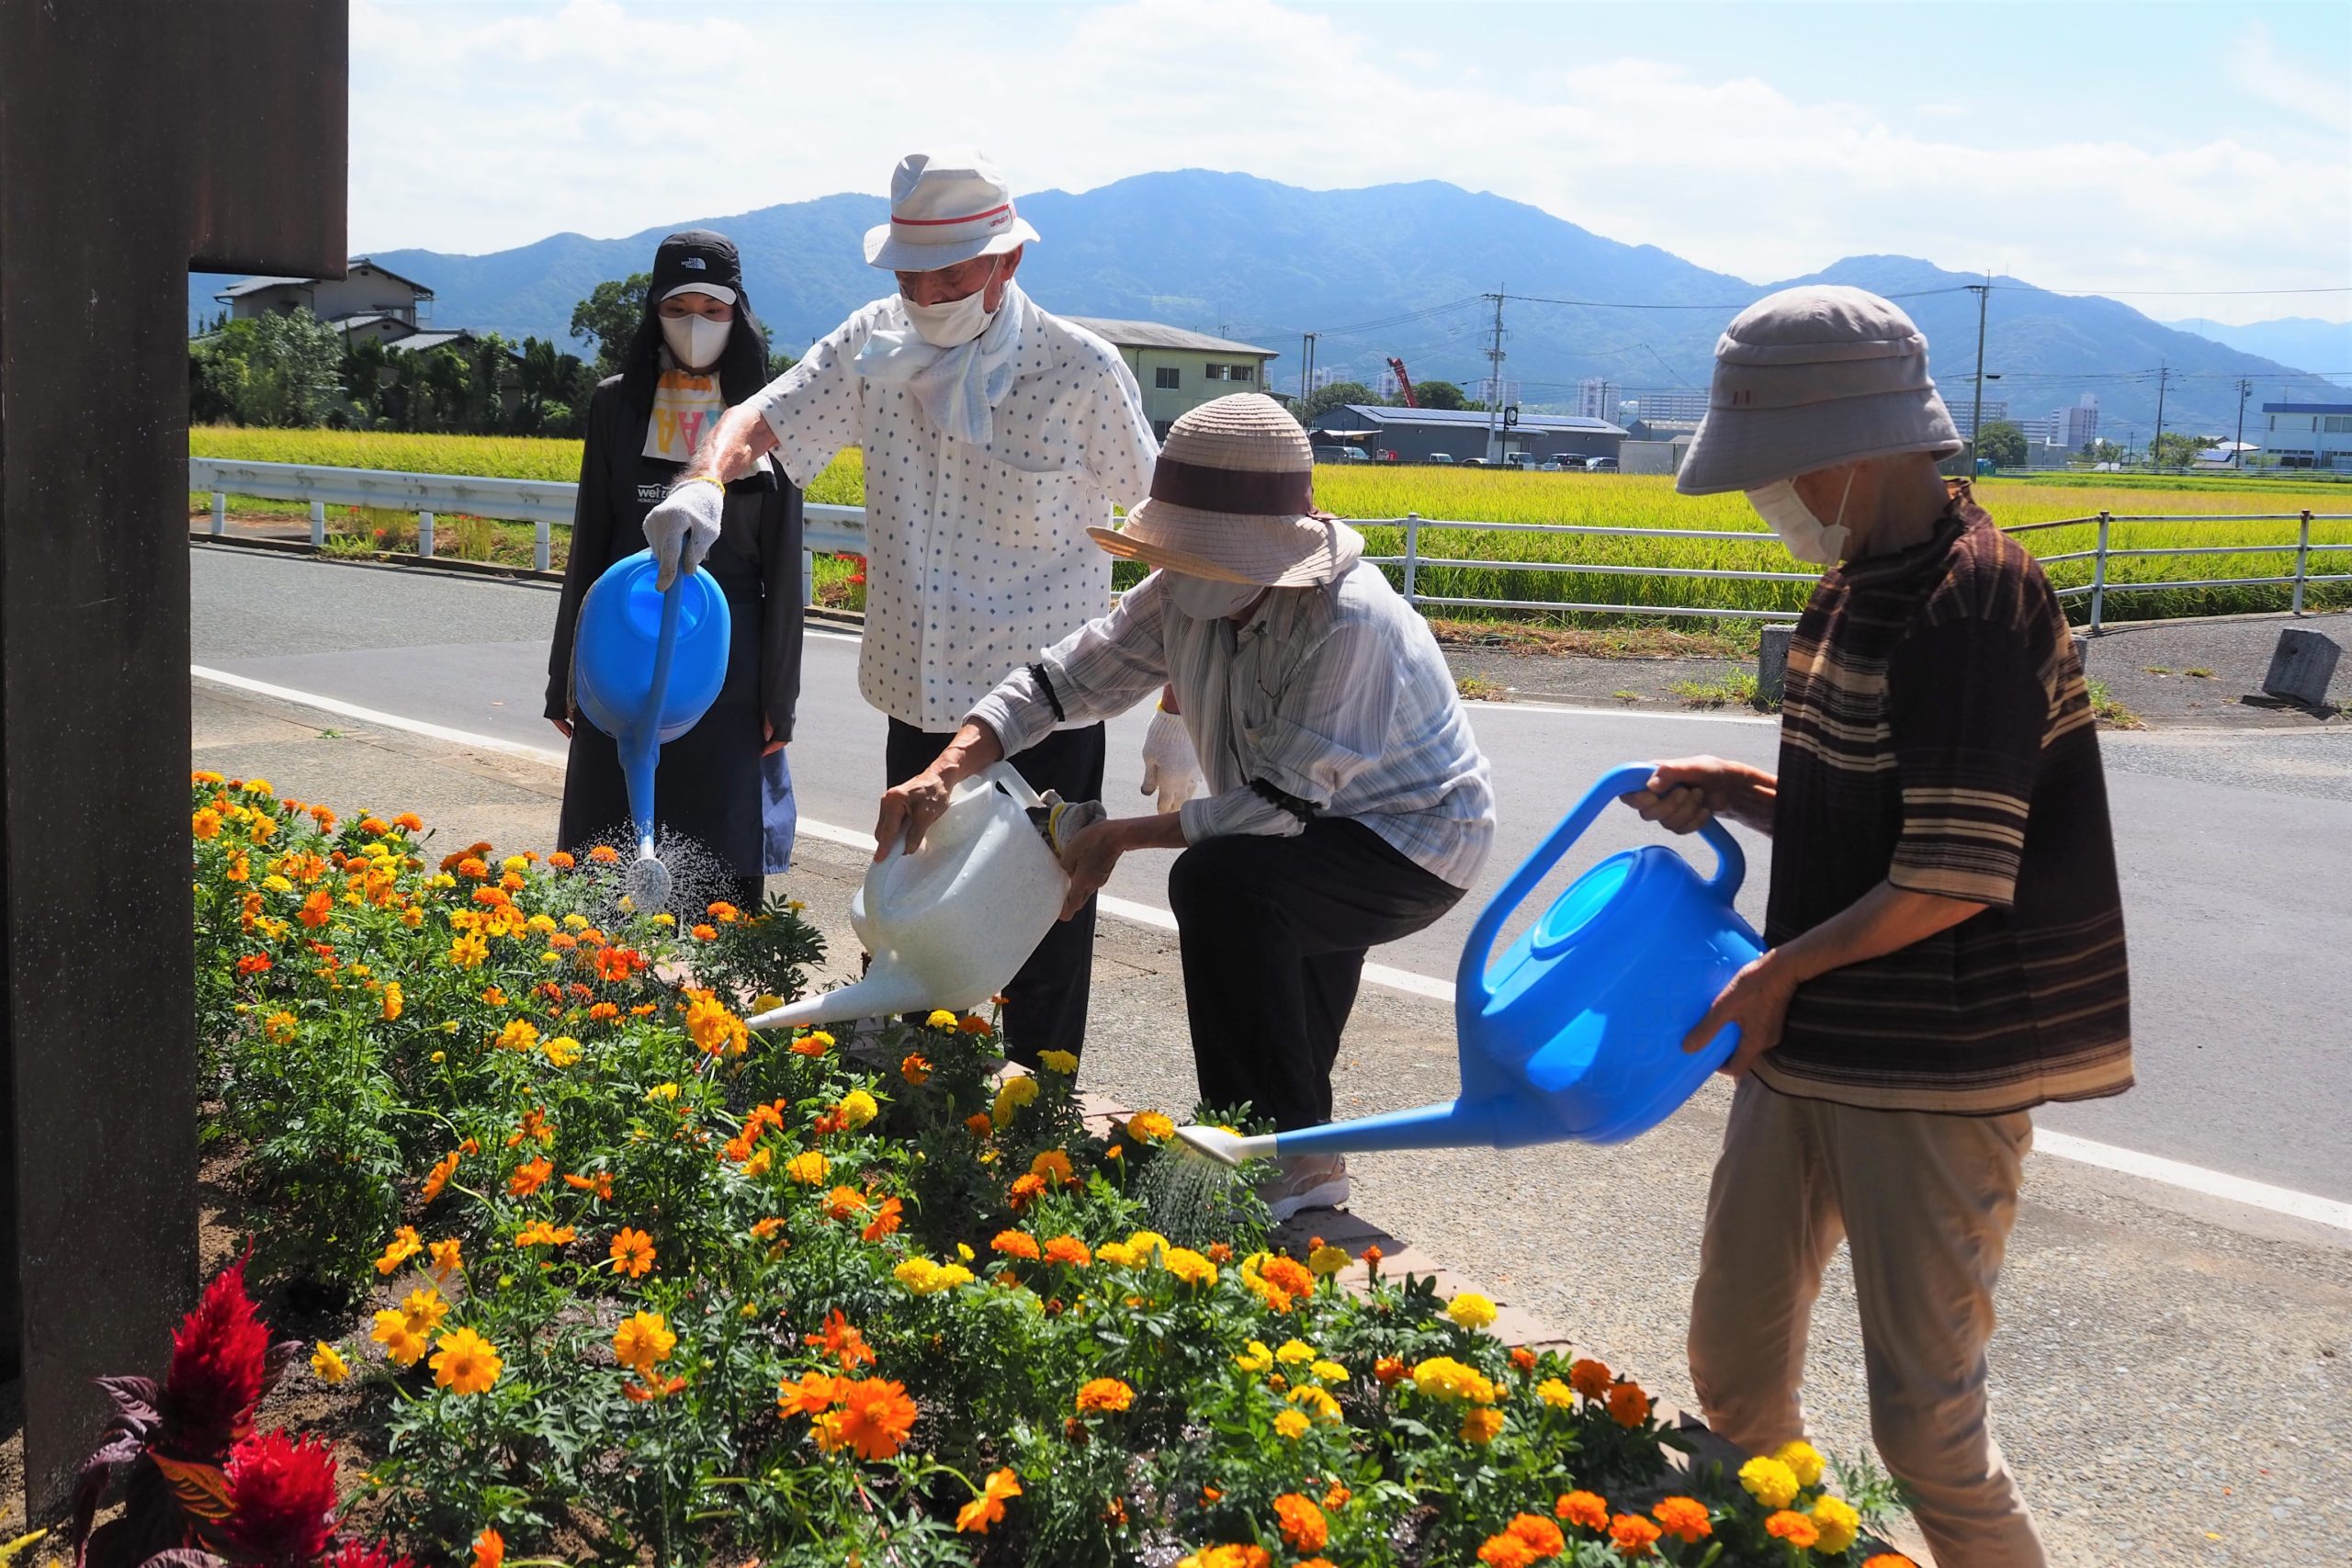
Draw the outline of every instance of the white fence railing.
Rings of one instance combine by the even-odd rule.
[[[2352,571],[2312,572],[2313,558],[2352,552],[2352,543],[2312,543],[2312,524],[2352,521],[2352,513],[2233,513],[2096,514],[2006,527],[2012,535],[2095,525],[2094,548],[2041,557],[2044,566],[2090,560],[2091,581],[2058,590],[2062,601],[2088,596],[2089,630],[2101,628],[2108,594],[2171,588],[2290,586],[2292,612],[2301,615],[2309,584],[2352,583]],[[211,534],[224,534],[229,494],[310,502],[311,543],[324,544],[326,505],[352,505],[417,513],[420,555],[433,556],[435,516],[453,513],[534,524],[536,565],[544,571],[551,563],[551,528],[571,525],[577,487],[571,483],[191,457],[188,489],[211,493]],[[1417,607],[1460,607],[1793,622],[1796,612],[1690,606],[1475,598],[1423,593],[1419,581],[1422,570],[1451,568],[1694,580],[1809,583],[1816,572],[1521,560],[1477,560],[1421,553],[1421,534],[1431,529],[1758,544],[1768,536],[1754,531],[1718,531],[1442,520],[1408,513],[1402,517],[1351,520],[1361,526],[1396,527],[1403,532],[1404,554],[1366,558],[1374,564],[1401,569],[1403,595]],[[2111,529],[2120,523],[2250,523],[2293,525],[2292,543],[2120,548],[2110,544]],[[2125,558],[2194,558],[2230,555],[2290,555],[2292,572],[2251,578],[2109,581],[2109,563]],[[865,554],[865,514],[862,507],[811,503],[805,507],[803,594],[812,601],[814,554]]]

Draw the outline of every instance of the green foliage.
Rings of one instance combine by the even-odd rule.
[[[643,318],[646,296],[651,283],[650,273],[639,272],[619,280],[607,279],[596,285],[588,298],[576,303],[570,321],[570,335],[596,348],[594,369],[597,379],[618,373],[628,344]]]
[[[246,424],[283,427],[351,423],[352,408],[344,392],[342,334],[303,307],[231,321],[216,333],[189,344],[191,418],[232,420]]]
[[[1466,395],[1459,386],[1448,380],[1416,381],[1414,387],[1417,401],[1420,407],[1441,411],[1462,410],[1468,406]]]
[[[2195,462],[2199,453],[2219,445],[2216,437],[2179,433],[2166,433],[2152,438],[2149,453],[2151,464],[2159,468],[2188,467]]]
[[[1992,421],[1984,423],[1977,433],[1976,454],[1980,459],[2002,468],[2020,468],[2027,463],[2029,456],[2027,440],[2021,426],[2011,421]]]
[[[1341,381],[1321,387],[1292,404],[1292,412],[1303,425],[1309,425],[1317,418],[1333,409],[1351,404],[1376,405],[1387,402],[1364,384],[1353,381]]]

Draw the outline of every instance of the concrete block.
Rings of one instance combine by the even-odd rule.
[[[1759,646],[1758,673],[1758,698],[1766,702],[1778,702],[1781,698],[1793,626],[1786,623],[1767,625],[1762,630]]]
[[[2325,705],[2328,688],[2342,653],[2338,643],[2314,628],[2291,626],[2283,628],[2261,689],[2268,695],[2313,706]]]

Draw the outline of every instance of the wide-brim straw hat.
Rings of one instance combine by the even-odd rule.
[[[1009,186],[991,160],[973,150],[955,150],[911,153],[900,161],[893,175],[890,220],[868,231],[864,239],[865,260],[875,267],[901,272],[938,271],[978,256],[1005,254],[1040,237],[1017,213]]]
[[[1325,584],[1363,553],[1363,540],[1348,525],[1317,510],[1312,498],[1314,457],[1306,434],[1287,411],[1264,393],[1240,393],[1217,399],[1183,413],[1172,425],[1154,469],[1149,497],[1131,510],[1123,528],[1089,527],[1088,533],[1106,552],[1188,575],[1213,580],[1282,587]]]
[[[1939,458],[1958,453],[1964,444],[1928,371],[1928,341],[1900,307],[1868,291],[1845,286],[1810,285],[1780,291],[1754,304],[1735,319],[1717,343],[1709,406],[1678,471],[1676,488],[1690,495],[1754,490],[1806,473],[1870,458],[1922,451]]]

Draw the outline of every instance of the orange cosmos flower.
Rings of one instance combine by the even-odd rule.
[[[569,1226],[557,1227],[542,1220],[526,1225],[515,1237],[514,1246],[519,1249],[541,1245],[553,1246],[566,1245],[577,1238],[575,1228]]]
[[[388,1277],[409,1258],[424,1250],[424,1244],[414,1227],[403,1225],[398,1228],[394,1238],[376,1262],[377,1272]]]
[[[429,1172],[423,1188],[423,1201],[428,1205],[437,1199],[456,1172],[460,1156],[453,1151],[435,1163]]]
[[[824,1371],[808,1371],[796,1380],[787,1380],[781,1383],[778,1403],[779,1413],[786,1416],[798,1415],[818,1417],[834,1404],[849,1385],[849,1380]]]
[[[655,1249],[649,1234],[638,1229],[624,1226],[610,1241],[608,1252],[615,1272],[640,1279],[654,1267]]]
[[[599,1171],[592,1176],[568,1173],[562,1178],[566,1185],[573,1190],[589,1193],[598,1200],[607,1201],[612,1200],[614,1189],[614,1177],[610,1171]]]
[[[543,1156],[515,1168],[508,1179],[508,1190],[513,1196],[526,1198],[534,1195],[553,1173],[552,1161]]]
[[[836,1359],[845,1371],[854,1371],[862,1364],[873,1364],[876,1359],[859,1329],[848,1323],[840,1310],[836,1307],[828,1314],[822,1334],[804,1336],[805,1343],[820,1348]]]
[[[861,1233],[861,1240],[870,1243],[876,1242],[897,1232],[901,1223],[903,1206],[900,1199],[894,1196],[885,1199],[876,1210],[874,1217]]]
[[[239,975],[246,976],[268,971],[273,965],[273,960],[266,953],[256,953],[243,956],[237,961],[236,969]]]
[[[472,1554],[471,1568],[503,1568],[505,1548],[501,1533],[494,1529],[484,1529],[471,1542]]]
[[[978,1495],[960,1508],[956,1519],[956,1531],[986,1534],[990,1526],[1003,1520],[1005,1501],[1022,1495],[1022,1489],[1014,1471],[1010,1468],[1001,1468],[988,1476]]]
[[[895,1457],[902,1447],[919,1413],[915,1403],[906,1395],[902,1383],[868,1378],[850,1384],[844,1394],[839,1421],[831,1434],[839,1444],[851,1448],[863,1459],[876,1462]]]
[[[1584,1490],[1575,1490],[1560,1496],[1555,1503],[1555,1517],[1581,1528],[1599,1530],[1608,1528],[1609,1515],[1605,1500],[1599,1495]]]

